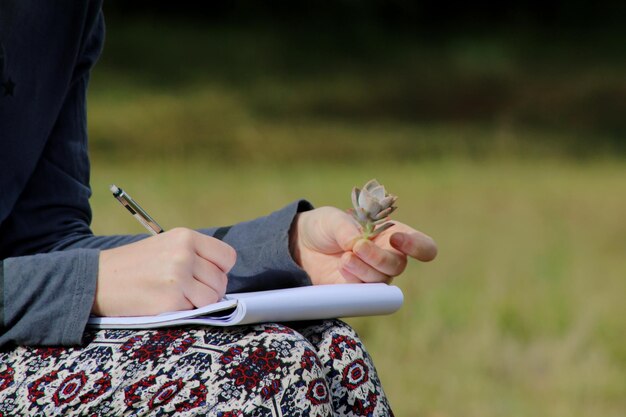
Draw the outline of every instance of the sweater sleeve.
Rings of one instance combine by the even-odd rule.
[[[52,248],[53,252],[6,258],[0,265],[0,290],[2,306],[0,346],[10,343],[22,345],[75,345],[80,343],[94,301],[100,250],[120,246],[144,238],[148,235],[106,236],[96,236],[86,233],[81,238],[72,233],[72,238]],[[237,262],[229,274],[228,292],[241,292],[311,285],[310,277],[294,262],[289,249],[289,231],[297,213],[313,208],[307,201],[299,200],[266,216],[224,228],[201,229],[202,233],[222,239],[237,250]]]
[[[257,291],[311,285],[310,277],[294,260],[290,252],[289,241],[290,230],[295,218],[298,213],[312,209],[312,205],[307,200],[298,200],[266,216],[228,226],[200,229],[199,232],[219,239],[232,246],[237,251],[237,262],[228,274],[227,293]],[[86,225],[81,235],[70,234],[68,238],[59,240],[50,250],[72,251],[77,248],[86,249],[107,249],[124,245],[148,237],[148,235],[93,236]],[[95,276],[86,276],[85,279],[96,280]],[[97,268],[91,267],[87,271],[97,271]]]
[[[200,230],[212,236],[218,237],[235,248],[237,252],[237,262],[229,274],[227,292],[243,292],[311,285],[310,277],[294,262],[289,249],[289,231],[297,213],[312,209],[311,204],[301,199],[267,216],[250,221],[237,224],[228,228]]]
[[[11,343],[22,345],[74,345],[80,343],[93,302],[95,291],[96,280],[84,278],[97,276],[98,250],[77,249],[73,250],[5,259],[3,263],[3,306],[3,330],[0,336],[0,345]]]

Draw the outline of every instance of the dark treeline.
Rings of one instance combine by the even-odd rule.
[[[391,1],[360,1],[352,0],[304,2],[281,0],[254,1],[248,0],[193,2],[175,2],[160,0],[107,0],[106,5],[107,13],[132,17],[137,14],[176,17],[234,23],[263,22],[274,24],[278,22],[293,25],[312,23],[336,24],[341,26],[371,23],[392,29],[412,32],[447,33],[463,30],[490,31],[511,27],[550,31],[556,29],[580,34],[592,31],[623,31],[623,23],[626,16],[626,2],[619,1],[551,0],[539,2],[476,2],[458,3],[454,2],[397,0]]]
[[[103,74],[117,74],[151,88],[178,90],[208,82],[237,93],[254,115],[283,120],[300,117],[334,120],[355,123],[376,120],[403,123],[440,123],[494,126],[503,131],[530,129],[558,132],[562,153],[576,155],[598,152],[626,155],[626,86],[625,82],[626,58],[626,1],[550,0],[542,2],[493,3],[391,0],[387,1],[348,0],[311,2],[234,0],[228,1],[178,2],[157,0],[107,0],[104,7],[108,25],[107,48],[99,67]],[[326,88],[309,89],[313,83]]]

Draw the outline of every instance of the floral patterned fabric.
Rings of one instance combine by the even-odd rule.
[[[88,331],[85,335],[85,346],[76,348],[55,348],[19,347],[0,352],[0,416],[175,416],[258,417],[393,416],[371,360],[353,329],[338,319],[314,322],[281,324],[266,324],[227,328],[177,328],[154,330],[110,330]]]

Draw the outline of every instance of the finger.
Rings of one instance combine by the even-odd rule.
[[[225,294],[228,280],[227,274],[220,269],[214,264],[201,257],[196,257],[193,267],[193,277],[197,280],[210,287],[222,298]]]
[[[196,253],[201,257],[214,264],[224,272],[228,272],[234,265],[236,261],[236,251],[229,245],[219,240],[209,236],[197,233],[195,243]]]
[[[361,281],[370,283],[379,282],[390,282],[390,277],[373,268],[351,252],[346,252],[342,257],[342,268],[356,277]]]
[[[405,254],[421,261],[431,261],[437,256],[437,247],[433,239],[426,235],[420,232],[414,232],[408,233],[398,232],[391,235],[390,240],[390,244],[396,249]]]
[[[406,255],[395,251],[382,248],[371,241],[365,239],[361,239],[354,245],[353,252],[365,263],[382,273],[388,276],[396,276],[403,272],[406,267],[407,262]]]
[[[186,298],[195,308],[200,307],[215,303],[221,299],[218,293],[211,287],[197,280],[193,279],[186,282],[183,291]]]
[[[129,315],[155,315],[170,312],[193,309],[194,305],[185,295],[180,293],[174,298],[161,296],[155,299],[151,299],[149,305],[145,306],[139,305],[132,306],[136,308],[141,308],[141,313],[137,314],[138,313],[126,314]]]
[[[340,273],[344,279],[346,284],[347,283],[352,284],[352,283],[356,284],[360,284],[364,282],[361,280],[356,276],[344,268],[342,268],[344,267],[340,268]]]

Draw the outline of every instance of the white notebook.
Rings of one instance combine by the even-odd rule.
[[[91,317],[87,323],[91,327],[110,329],[143,329],[185,325],[230,326],[266,322],[279,322],[377,315],[391,314],[401,307],[404,296],[398,287],[380,283],[373,284],[345,284],[313,286],[254,292],[229,294],[220,302],[191,310],[180,311],[151,316],[119,317]]]

